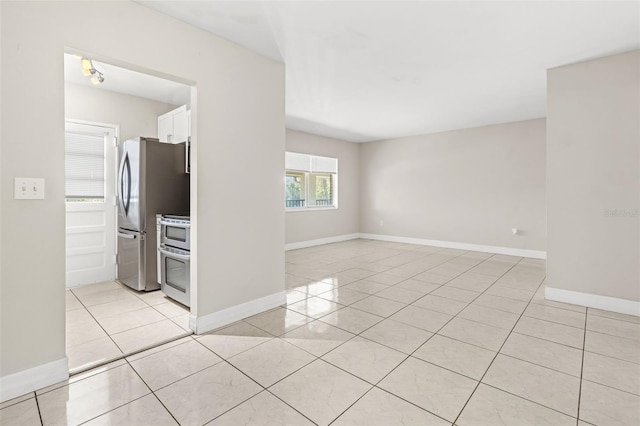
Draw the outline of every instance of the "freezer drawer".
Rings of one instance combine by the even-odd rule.
[[[146,242],[145,234],[137,232],[119,229],[118,234],[117,276],[117,279],[122,283],[135,290],[142,291],[146,291],[153,290],[153,288],[148,288],[146,281]]]

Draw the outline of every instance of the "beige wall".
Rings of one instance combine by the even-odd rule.
[[[1,218],[0,335],[2,377],[64,358],[64,284],[65,280],[64,239],[64,118],[63,54],[65,47],[132,70],[180,77],[181,81],[194,82],[196,90],[192,91],[193,148],[194,158],[192,174],[192,216],[194,228],[192,279],[196,279],[198,299],[191,311],[199,318],[248,301],[284,291],[284,215],[282,209],[282,171],[284,167],[285,130],[284,101],[284,66],[219,38],[131,2],[0,2],[1,21],[1,110]],[[46,200],[13,201],[13,177],[45,177]],[[260,182],[262,189],[249,198],[239,189]],[[243,173],[238,173],[238,164],[243,164]]]
[[[338,162],[338,210],[316,210],[292,211],[286,212],[286,230],[285,243],[293,243],[351,234],[359,232],[359,148],[358,144],[287,129],[286,134],[286,151],[337,158]]]
[[[157,117],[180,106],[156,101],[95,88],[66,83],[65,88],[65,118],[119,125],[120,131],[119,140],[126,140],[138,136],[157,137]]]
[[[548,70],[547,171],[547,210],[548,236],[547,287],[635,301],[640,301],[640,219],[637,212],[640,207],[640,50]]]
[[[545,119],[504,124],[362,144],[360,148],[361,185],[360,230],[364,233],[376,234],[532,250],[545,250]],[[511,228],[520,228],[521,235],[513,236]]]

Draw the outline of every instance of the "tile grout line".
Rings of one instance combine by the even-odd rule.
[[[74,295],[82,305],[87,312],[104,332],[109,338],[110,340],[118,349],[124,356],[124,352],[122,349],[115,341],[109,333],[105,330],[103,326],[88,308],[80,298],[73,293]],[[114,279],[113,283],[114,282],[118,283]],[[115,359],[111,361],[114,361],[118,359]],[[146,304],[147,303],[143,301],[143,303],[145,303]],[[77,373],[73,373],[75,374],[79,373],[78,371]],[[66,338],[66,333],[65,336]]]
[[[430,270],[454,260],[464,256],[468,251],[459,254],[455,256],[448,260],[442,262],[438,264],[434,265],[423,271],[417,273],[401,280],[394,284],[388,285],[383,283],[379,283],[375,281],[372,282],[376,283],[387,287],[374,293],[367,293],[359,291],[359,292],[367,295],[361,300],[367,299],[372,296],[374,296],[382,298],[396,302],[405,304],[405,306],[400,309],[389,316],[383,318],[387,319],[392,315],[404,309],[409,306],[414,302],[421,299],[446,285],[449,282],[462,275],[490,258],[491,256],[472,266],[459,273],[459,274],[449,278],[446,282],[442,284],[425,282],[431,284],[438,285],[438,287],[424,294],[421,297],[410,303],[407,303],[395,300],[382,296],[377,296],[377,294],[394,287],[398,285],[411,279],[415,279],[415,277]],[[348,305],[343,305],[344,308],[348,306],[358,310],[364,312],[375,315],[382,316],[351,306],[360,301],[356,301]],[[320,297],[320,295],[333,291],[342,286],[338,285],[333,287],[333,289],[323,292],[318,295],[313,295],[312,297]],[[356,282],[365,280],[368,278],[364,278],[344,285],[347,286],[356,283]],[[317,320],[332,313],[327,313],[327,314],[315,319]],[[375,273],[370,276],[378,275]],[[453,299],[446,298],[452,300],[459,300]],[[305,299],[309,299],[311,297],[308,297]],[[342,307],[337,310],[343,309]],[[308,285],[307,283],[302,285]],[[308,294],[307,292],[302,294]],[[443,297],[442,295],[437,297]],[[350,289],[348,290],[357,291]],[[436,253],[431,253],[430,255]],[[417,281],[422,281],[421,279]],[[336,302],[332,302],[335,303],[340,304]],[[421,309],[426,309],[425,307]],[[406,263],[410,263],[410,261]],[[499,277],[495,279],[497,280]],[[290,290],[296,290],[295,289]]]
[[[219,364],[226,363],[234,369],[244,375],[259,386],[262,387],[262,391],[259,392],[242,401],[215,417],[205,423],[207,424],[237,407],[252,398],[261,393],[267,389],[262,385],[245,373],[207,347],[196,339],[192,339],[204,348],[220,358],[220,361],[214,364],[201,369],[153,391],[148,384],[137,371],[133,366],[129,360],[125,359],[127,363],[136,374],[144,383],[151,392],[125,404],[123,406],[149,395],[153,394],[154,396],[177,423],[180,424],[173,414],[157,395],[156,392],[203,371]],[[184,343],[170,347],[156,353],[171,349],[190,342],[184,342]],[[107,413],[121,407],[121,406],[108,411]],[[267,343],[264,342],[260,344]],[[107,414],[104,413],[100,415]]]
[[[555,324],[562,325],[567,327],[571,327],[580,330],[586,330],[586,328],[578,327],[574,325],[569,324],[551,320],[550,319],[535,317],[530,315],[525,315],[523,314],[524,317],[548,322]],[[527,307],[530,305],[528,303]],[[569,311],[567,312],[571,312],[573,311]],[[586,318],[586,314],[585,312],[585,316]]]
[[[585,315],[584,328],[583,339],[581,364],[581,368],[579,385],[578,402],[576,418],[576,425],[578,425],[580,420],[580,413],[581,397],[583,380],[584,370],[584,357],[586,346],[587,323],[588,317],[588,307],[585,311]]]
[[[206,423],[209,423],[214,420],[232,410],[243,403],[254,397],[263,391],[267,391],[274,396],[303,416],[308,419],[308,417],[269,391],[269,388],[262,385],[253,378],[228,361],[228,359],[222,357],[213,350],[205,345],[197,339],[193,339],[199,344],[220,358],[224,362],[248,378],[262,388],[262,390],[249,398],[243,401],[210,420]],[[312,354],[310,354],[316,358],[305,364],[291,373],[269,386],[270,387],[281,381],[310,364],[314,362],[319,358]],[[271,341],[280,336],[273,336],[268,340],[244,351],[238,353],[228,358],[232,358]],[[172,383],[172,384],[184,379],[182,378]],[[186,377],[192,376],[197,373],[193,373]],[[257,328],[268,333],[267,331],[256,327]],[[293,345],[292,346],[297,348],[297,346]],[[210,368],[212,366],[204,368]],[[220,364],[217,363],[213,365]],[[253,325],[248,323],[246,324]],[[316,423],[312,421],[312,423]]]
[[[263,385],[243,371],[229,362],[226,358],[222,360],[232,368],[245,376],[250,380],[258,385],[262,390],[253,395],[237,404],[210,420],[204,424],[207,424],[229,412],[245,402],[251,399],[264,391],[268,391],[268,387],[263,386]],[[269,388],[272,386],[304,368],[308,365],[316,361],[315,359],[305,364],[288,375],[269,386]],[[307,418],[307,417],[292,406],[285,402],[285,401],[280,400],[300,414]],[[269,392],[277,398],[280,399],[275,395],[273,393]],[[312,423],[317,424],[313,420]]]
[[[146,394],[127,402],[112,408],[105,412],[99,414],[93,417],[83,421],[78,424],[78,425],[82,425],[87,423],[100,417],[112,412],[125,406],[131,403],[139,400],[147,396],[152,394],[152,391],[149,389],[150,392]]]
[[[42,419],[42,414],[39,403],[37,395],[35,391],[33,392],[36,405],[40,422],[41,425],[44,426],[43,417]]]
[[[591,333],[595,333],[612,337],[625,340],[625,341],[640,342],[640,339],[636,339],[632,338],[604,332],[600,331],[593,330],[591,329],[585,328],[586,331],[590,331]],[[632,361],[627,361],[630,362],[634,362]]]
[[[328,426],[330,426],[334,423],[352,407],[358,402],[362,399],[373,390],[377,386],[373,385],[365,392],[365,393],[350,405],[343,411],[338,414],[333,420],[328,423]],[[370,384],[369,382],[366,383]]]
[[[640,322],[626,319],[619,318],[615,318],[610,316],[606,316],[596,312],[597,313],[592,313],[590,314],[596,317],[609,320],[620,321],[625,323],[634,324],[640,326]],[[629,315],[627,314],[619,314],[622,315]],[[595,309],[593,308],[586,308],[589,309]],[[616,312],[611,311],[611,312],[616,313]]]
[[[174,420],[179,426],[180,424],[180,423],[175,417],[171,411],[166,406],[154,391],[151,391],[151,393],[162,406]]]
[[[514,393],[510,391],[505,390],[493,385],[486,383],[481,383],[485,386],[490,387],[501,392],[508,394],[516,398],[529,402],[545,409],[551,411],[561,414],[574,420],[578,420],[577,418],[564,412],[558,410],[558,409],[547,406],[535,401],[529,399],[520,395]]]
[[[113,369],[126,366],[129,366],[134,373],[138,376],[150,392],[137,398],[135,398],[125,403],[112,408],[80,423],[80,424],[84,424],[90,421],[98,418],[138,400],[152,394],[157,398],[154,392],[143,378],[139,375],[137,371],[126,358],[128,356],[124,356],[108,362],[102,365],[105,365],[120,360],[125,360],[124,364],[112,368]],[[44,393],[40,395],[36,395],[36,402],[38,402],[38,396],[44,395],[59,389],[65,386],[69,386],[75,383],[94,377],[94,374],[87,377],[76,382],[66,384],[60,387]],[[168,410],[160,400],[160,402],[174,419],[173,414]],[[96,375],[106,373],[107,369],[106,371],[98,373]],[[85,371],[100,367],[98,366]],[[79,372],[74,374],[79,374],[83,372]],[[176,423],[180,423],[176,419]],[[143,350],[139,352],[145,352]]]
[[[454,319],[457,318],[457,315],[454,315],[434,333],[422,344],[408,355],[406,356],[404,360],[400,362],[397,366],[392,369],[379,380],[373,386],[394,396],[429,413],[448,422],[450,421],[446,419],[437,414],[425,409],[425,408],[421,407],[414,403],[405,399],[398,395],[378,386],[381,382],[409,359],[413,356],[413,354],[417,351],[423,346],[441,330]],[[447,283],[465,273],[488,260],[494,256],[490,256],[481,262],[451,278],[447,282]],[[340,417],[354,405],[364,397],[364,394],[360,397],[342,412],[334,421]],[[515,266],[518,262],[513,265],[506,271],[500,276],[495,279],[494,283],[503,276]],[[334,367],[338,368],[348,373],[361,380],[364,380],[354,374],[347,371],[339,367],[334,365]],[[377,323],[358,334],[358,336],[376,325]],[[469,305],[473,300],[477,299],[480,295],[484,293],[484,291],[474,298],[471,302],[468,302]],[[465,254],[466,252],[457,256],[449,260],[452,260]],[[336,346],[332,351],[338,348]],[[416,358],[423,362],[425,362],[418,358]],[[449,261],[441,263],[443,264]],[[444,286],[446,283],[441,285]],[[366,339],[363,335],[362,337]],[[458,372],[454,374],[459,374]],[[389,317],[384,318],[388,319]],[[329,363],[332,365],[334,364]],[[434,268],[429,268],[432,269]],[[373,342],[376,343],[378,342]],[[324,361],[327,362],[329,361]],[[475,388],[474,391],[475,393]]]
[[[501,347],[496,354],[496,356],[494,357],[494,361],[495,359],[506,342],[506,341],[513,331],[513,330],[522,316],[523,316],[524,312],[528,306],[532,303],[534,303],[533,300],[538,290],[537,289],[529,300],[525,308],[520,314],[518,319],[512,328],[511,331],[503,343]],[[502,276],[497,278],[494,282],[487,290],[494,285],[496,281],[497,281],[503,276],[511,270],[517,265],[521,263],[523,259],[519,259],[521,260],[512,265]],[[533,401],[531,401],[527,399],[517,395],[513,395],[515,396],[531,402],[537,405],[539,405],[546,408],[550,408]],[[543,285],[544,281],[544,279],[543,279],[538,286],[538,288],[539,290],[540,285]],[[474,302],[472,300],[471,302],[467,302],[467,306]],[[474,268],[472,267],[468,269],[462,273],[469,271],[468,270],[473,269]],[[561,412],[554,409],[551,410],[556,411],[560,414]],[[504,392],[509,393],[509,392],[504,391],[500,389],[500,390]],[[457,317],[458,314],[457,314],[453,316],[456,317]],[[487,369],[487,372],[490,367],[490,365]],[[487,308],[492,309],[494,308],[487,307]],[[480,383],[482,379],[479,379],[481,380],[477,383]],[[472,394],[469,399],[470,399],[473,394],[472,392]],[[410,305],[412,304],[407,304],[407,306]],[[531,364],[538,365],[534,363],[533,363]],[[565,310],[570,311],[570,310],[565,309]],[[563,414],[566,415],[566,413],[562,413]],[[388,319],[388,317],[384,318],[387,319]],[[584,329],[583,332],[586,332]],[[488,260],[488,258],[484,260]],[[453,278],[449,280],[451,281]],[[561,309],[563,308],[559,308],[557,309]],[[475,321],[473,322],[477,322],[479,321]],[[548,322],[552,322],[554,321],[550,321]],[[565,325],[567,324],[563,324],[561,325]],[[486,386],[490,386],[492,385],[488,385]],[[429,269],[433,269],[433,266],[432,268]],[[480,293],[483,294],[484,292]],[[545,368],[547,368],[548,367],[543,367]],[[460,276],[462,274],[461,272]],[[547,320],[542,320],[545,321]],[[529,336],[532,337],[534,336]],[[544,340],[546,339],[541,339]],[[463,342],[466,343],[468,342]],[[529,361],[524,361],[527,362]],[[456,373],[459,374],[461,373]],[[476,264],[475,266],[477,266]],[[448,280],[447,282],[449,282]],[[427,294],[429,294],[428,292]],[[481,322],[480,324],[482,324]],[[520,334],[519,332],[518,334]],[[554,341],[553,343],[555,343]],[[564,346],[566,346],[565,344]],[[542,367],[544,366],[540,366]],[[564,374],[566,374],[565,372]],[[415,405],[414,403],[413,405]],[[493,364],[493,361],[492,362]],[[486,372],[485,373],[486,375]],[[484,378],[484,375],[483,376]],[[475,393],[475,390],[474,391]],[[466,407],[466,404],[465,405]],[[463,408],[464,410],[464,407]]]
[[[103,326],[101,322],[94,316],[82,300],[74,293],[72,289],[69,290],[82,306],[85,311],[89,314],[121,353],[107,360],[100,361],[99,363],[74,371],[70,376],[76,375],[107,364],[136,354],[171,342],[193,334],[193,331],[189,331],[185,330],[185,335],[177,336],[168,340],[164,339],[158,342],[126,353],[117,343],[112,336]],[[150,308],[161,315],[167,320],[181,327],[161,312],[156,309],[145,300],[140,297],[131,290],[114,280],[106,282],[113,282],[120,286],[117,290],[121,289],[128,292],[127,294],[131,294],[147,306],[145,307],[126,312],[133,312],[137,310]],[[150,324],[136,327],[113,334],[114,335],[136,329]],[[102,304],[111,303],[112,302],[106,302]],[[114,291],[113,290],[104,290],[106,291]]]
[[[453,423],[454,424],[457,422],[475,393],[493,364],[497,358],[508,339],[520,320],[524,314],[531,301],[535,295],[535,291],[530,300],[527,304],[525,308],[519,316],[517,321],[514,324],[504,340],[490,363],[481,377],[478,381],[474,389],[469,396],[456,417]],[[522,257],[521,260],[515,264],[507,271],[503,274],[500,278],[505,275],[510,271],[518,264],[522,261]],[[542,280],[539,286],[545,281]]]
[[[382,390],[388,392],[397,397],[418,407],[419,406],[393,393],[388,391],[383,388],[378,387],[379,382],[380,383],[387,377],[396,369],[408,359],[413,356],[416,352],[428,342],[436,335],[443,336],[438,334],[438,333],[452,321],[456,318],[458,318],[459,313],[471,304],[476,300],[490,288],[496,282],[510,271],[512,268],[520,262],[516,262],[518,263],[513,264],[510,268],[501,275],[494,280],[490,287],[479,293],[474,299],[469,302],[463,302],[468,304],[459,312],[450,319],[444,324],[435,332],[422,344],[417,348],[404,360],[397,366],[393,369],[379,381],[377,382],[375,386]],[[438,288],[440,288],[456,278],[471,270],[475,267],[489,260],[493,256],[489,256],[489,257],[480,262],[472,267],[466,270],[454,277],[447,281]],[[413,357],[419,360],[446,370],[456,374],[461,375],[464,377],[469,377],[457,372],[453,371],[432,363],[425,361],[417,357]],[[419,407],[426,411],[441,418],[441,417],[434,413],[421,407]],[[473,394],[473,391],[469,398],[470,399]],[[469,378],[475,381],[477,379]],[[468,344],[470,343],[459,341]],[[456,298],[451,300],[457,300]],[[442,418],[447,421],[449,420]],[[442,337],[447,337],[446,335]],[[457,339],[452,339],[458,341]],[[472,345],[478,347],[480,346]],[[481,349],[486,349],[485,347]],[[458,415],[462,412],[462,410]],[[473,321],[476,322],[478,321]],[[475,393],[475,388],[474,391]],[[464,410],[464,405],[463,408]],[[457,421],[457,416],[456,419]]]
[[[383,321],[398,312],[402,310],[411,305],[411,303],[397,302],[405,304],[405,306],[386,317],[381,315],[373,313],[351,306],[359,301],[353,303],[348,305],[342,305],[336,302],[332,302],[337,304],[343,306],[336,310],[337,311],[330,312],[322,316],[317,318],[309,317],[313,320],[320,320],[324,317],[345,308],[346,307],[350,307],[359,311],[364,312],[368,314],[378,316],[384,319],[379,321],[375,324],[371,326],[359,333],[352,333],[351,331],[340,328],[342,330],[358,335],[366,331],[370,328]],[[429,270],[446,263],[459,257],[465,254],[467,252],[457,255],[450,259],[432,267],[422,272],[420,272],[393,285],[388,285],[379,283],[379,284],[388,286],[386,288],[374,293],[368,293],[360,292],[368,295],[360,300],[364,300],[367,298],[375,295],[380,292],[406,281]],[[470,269],[478,265],[471,266],[473,267],[467,269],[459,274],[451,278],[446,282],[448,282],[456,278],[465,273]],[[420,299],[425,296],[442,287],[444,284],[438,286],[438,288],[434,289],[427,293],[423,295]],[[335,291],[336,287],[340,288],[339,284],[338,286],[334,286],[334,288],[325,292],[319,294],[323,294],[327,293],[331,291]],[[290,309],[292,311],[300,314],[301,313]],[[344,286],[349,285],[354,283],[348,283]],[[479,264],[484,262],[488,258],[479,263]],[[284,309],[288,309],[286,304]],[[305,300],[310,298],[308,296]],[[390,299],[384,298],[387,300],[392,300]],[[313,297],[319,297],[317,296],[310,296]],[[361,279],[360,282],[365,279]],[[426,309],[425,307],[421,309]],[[331,349],[333,350],[337,348]],[[295,289],[290,289],[293,290]],[[355,291],[357,290],[352,290]],[[377,296],[380,297],[382,296]],[[295,302],[298,303],[300,302]],[[343,344],[339,345],[340,346]]]
[[[321,359],[321,357],[316,356],[312,354],[313,355],[315,359],[312,361],[306,364],[299,369],[293,372],[286,376],[282,379],[281,379],[277,382],[273,383],[275,384],[270,385],[270,387],[274,385],[280,381],[286,379],[284,378],[291,376],[289,375],[293,374],[301,369],[305,367],[311,363],[317,360],[321,360],[325,362],[328,362],[326,361]],[[459,274],[457,275],[460,275],[466,272],[470,269],[474,267],[472,265],[472,267],[467,269]],[[368,329],[376,325],[377,323],[375,324],[370,327],[369,327],[362,332],[358,334],[355,335],[357,336],[359,335]],[[234,368],[237,369],[236,367],[231,364],[226,360],[223,357],[223,360],[229,364]],[[262,388],[268,391],[272,394],[268,389],[263,386],[258,383],[259,386],[264,387]],[[240,370],[238,371],[240,371],[248,377],[255,382],[256,381],[251,378],[251,377],[244,373]],[[317,320],[316,318],[310,317],[308,317],[312,320],[311,321]],[[388,319],[390,317],[380,317],[383,318],[382,320]],[[281,336],[275,336],[275,338],[279,338],[280,340]],[[363,380],[359,378],[359,377],[354,375],[354,377],[355,377],[361,380]],[[513,268],[514,265],[515,267],[515,263],[510,269],[509,267],[509,270]],[[338,347],[345,343],[347,342],[343,342],[342,344],[338,346]],[[347,372],[348,374],[353,375],[352,373]],[[405,307],[411,304],[404,304],[406,305]],[[454,316],[452,316],[452,319],[456,317]],[[348,341],[352,339],[354,338],[352,338],[348,340],[346,341]],[[356,402],[360,399],[359,397],[357,401],[356,399]],[[301,325],[300,327],[304,326],[305,325]],[[373,385],[372,388],[376,386],[374,385]],[[333,349],[331,350],[333,350],[337,349],[335,348]],[[328,363],[331,365],[334,365],[330,363]],[[454,277],[450,279],[456,278]],[[296,409],[292,407],[294,410]],[[343,371],[345,370],[340,369]],[[213,351],[212,351],[212,352],[216,353]],[[275,395],[274,395],[274,396],[278,397]],[[288,404],[287,404],[288,406],[290,405]],[[342,415],[342,414],[343,413],[339,414]],[[445,263],[447,262],[442,262]],[[476,266],[478,265],[473,265]],[[496,279],[497,280],[499,277]],[[369,392],[368,390],[367,393]],[[452,260],[451,258],[450,260]],[[486,258],[485,260],[487,260]],[[481,261],[480,263],[482,263]],[[407,279],[409,279],[408,277]],[[299,328],[298,326],[297,328]],[[264,331],[266,331],[265,329]],[[270,332],[269,334],[271,334]],[[284,334],[286,334],[285,332]],[[294,344],[293,346],[295,346]],[[301,347],[300,349],[302,349]],[[331,352],[330,350],[329,352]],[[337,368],[339,368],[338,366]],[[280,399],[279,397],[278,399]],[[414,405],[413,403],[412,405]],[[302,414],[301,412],[300,414]],[[355,405],[355,402],[354,403]],[[335,419],[334,420],[335,422]]]
[[[36,396],[36,392],[32,391],[27,393],[5,401],[0,404],[0,405],[5,404],[16,399],[25,398],[10,404],[6,405],[0,409],[0,411],[16,405],[26,401]],[[33,393],[34,394],[32,397],[28,397],[29,393]]]
[[[133,366],[128,359],[124,358],[126,363],[140,379],[147,387],[151,393],[158,401],[174,420],[179,426],[180,423],[173,414],[160,399],[155,392]],[[148,395],[148,394],[137,399],[143,398]],[[130,403],[134,401],[130,401]]]
[[[442,265],[462,256],[469,252],[464,250],[464,252],[452,257],[452,258],[441,262],[430,267],[425,270],[405,278],[394,285],[401,283],[410,279],[412,279],[416,276]],[[406,262],[396,266],[392,266],[387,270],[382,272],[378,272],[368,271],[373,273],[365,277],[356,279],[357,280],[344,285],[352,284],[356,282],[365,280],[370,277],[376,275],[380,273],[385,273],[390,270],[395,269],[399,267],[404,266],[412,262],[414,260],[410,260]],[[486,259],[483,259],[482,261],[447,281],[448,282],[452,279],[458,276],[488,259],[494,256],[490,256]],[[429,253],[424,257],[427,258],[446,249],[443,249],[436,252]],[[352,267],[336,272],[337,273],[344,272],[351,269],[361,269],[356,267]],[[313,280],[309,283],[303,284],[297,287],[310,284],[314,282],[320,282],[323,280]],[[398,252],[398,254],[389,256],[379,260],[387,259],[395,256],[403,254]],[[378,261],[374,261],[372,262],[366,262],[369,263],[379,262]],[[387,284],[377,283],[380,284],[385,285]]]
[[[621,393],[625,393],[632,396],[640,398],[640,394],[637,394],[630,391],[614,387],[614,386],[601,383],[597,382],[593,380],[585,379],[583,379],[583,381],[591,383],[614,390],[621,392]],[[583,419],[580,420],[584,421]]]
[[[78,375],[92,370],[119,360],[126,359],[126,358],[164,345],[193,335],[193,332],[186,332],[186,330],[183,334],[159,341],[160,342],[153,343],[147,346],[141,347],[130,352],[123,352],[119,355],[114,357],[97,363],[70,373],[70,377]]]
[[[289,374],[283,378],[279,380],[270,386],[271,387],[290,376],[296,372],[300,370],[313,362],[317,361],[318,360],[322,361],[334,367],[335,368],[337,368],[342,371],[368,384],[371,384],[371,383],[365,380],[350,372],[345,370],[340,367],[333,364],[328,361],[325,360],[321,357],[317,357],[316,355],[316,359],[305,365],[299,369]],[[341,327],[336,327],[355,335],[354,336],[347,340],[343,342],[337,346],[326,353],[321,356],[323,356],[337,349],[341,346],[352,340],[356,337],[361,337],[367,340],[366,337],[360,335],[376,325],[385,320],[389,318],[390,317],[384,317],[380,316],[382,319],[359,333],[355,334],[357,333],[348,332],[350,331],[339,328]],[[332,423],[336,421],[334,420],[336,420],[341,416],[355,404],[361,399],[372,389],[378,385],[372,383],[372,388],[364,394],[358,398],[350,405],[335,418],[330,422]],[[396,368],[409,358],[412,355],[408,355],[402,362],[387,374],[387,375],[391,373]],[[463,255],[464,253],[459,254],[459,255],[452,258],[447,261],[440,263],[442,264],[447,263],[447,262]],[[473,267],[470,268],[462,272],[454,277],[452,277],[449,281],[452,279],[456,278],[458,276],[463,274]],[[443,418],[435,414],[428,411],[421,407],[419,407],[419,408],[432,414],[440,418]],[[314,320],[318,320],[323,317],[316,319],[309,317],[312,321]],[[452,316],[452,317],[447,323],[452,320],[456,316]],[[297,328],[303,327],[305,325],[309,323],[305,323],[305,324]],[[479,263],[479,264],[482,263],[488,259],[488,258]],[[389,392],[383,389],[382,390],[384,391],[389,393]],[[280,338],[280,336],[276,336],[276,338]],[[415,274],[418,275],[423,272],[419,272],[421,273]],[[362,312],[370,313],[369,312],[363,311]],[[397,397],[397,395],[393,394],[391,395],[393,395]],[[409,306],[409,304],[406,304],[406,306]],[[357,307],[352,309],[356,309],[357,311]],[[391,315],[395,314],[395,312],[391,314]],[[326,314],[328,315],[332,314],[330,313]],[[384,377],[380,380],[380,381],[384,379]],[[433,335],[428,338],[430,339]],[[410,403],[413,405],[416,405],[412,403]],[[407,278],[407,280],[409,279],[411,278]],[[299,348],[303,350],[305,349]],[[401,352],[399,351],[399,353],[403,353]],[[405,402],[409,402],[409,403],[411,402],[407,401]],[[375,315],[377,316],[379,316],[380,315]],[[286,334],[285,332],[283,335]],[[311,355],[315,356],[314,354]],[[405,307],[401,308],[404,309],[404,308]],[[373,315],[374,315],[376,314],[371,314]],[[473,265],[476,266],[478,265]],[[333,290],[328,290],[331,291]],[[378,342],[373,342],[376,343]],[[377,388],[380,389],[382,388]]]
[[[530,361],[511,355],[502,353],[503,356],[515,359],[545,368],[567,375],[578,378],[580,377],[572,374]],[[535,339],[563,346],[572,349],[578,350],[580,349],[561,343],[552,341],[534,336],[527,335],[516,331],[511,331],[507,337],[507,338],[513,333]],[[372,328],[386,320],[395,321],[401,324],[423,331],[427,332],[433,335],[438,334],[435,332],[417,327],[413,325],[404,323],[391,318],[394,314],[386,318],[370,327]],[[412,351],[410,355],[425,362],[471,379],[478,380],[467,375],[450,369],[421,358],[414,356]],[[491,350],[473,343],[467,342],[454,337],[439,335],[438,336],[481,349],[491,351]],[[356,338],[358,336],[391,349],[397,351],[406,355],[407,353],[381,342],[376,341],[360,334],[356,335]],[[484,323],[476,320],[459,317],[459,318],[482,325],[496,328],[500,328],[493,325]],[[486,309],[495,310],[499,312],[511,313],[506,311],[501,311],[494,308],[485,307]],[[432,312],[441,313],[437,311],[433,311],[429,309],[417,307]],[[434,336],[430,336],[429,339],[419,346],[422,346]],[[441,314],[452,316],[449,314],[443,313]],[[458,313],[452,317],[458,317]],[[519,321],[515,321],[514,326]],[[370,329],[366,329],[363,333]],[[406,306],[412,306],[411,304]],[[614,389],[618,388],[612,387]],[[634,393],[626,392],[632,394]]]
[[[264,391],[268,393],[298,413],[315,425],[319,424],[312,420],[304,414],[284,400],[277,395],[270,391],[267,387]]]

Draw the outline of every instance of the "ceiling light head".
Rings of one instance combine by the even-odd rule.
[[[104,78],[102,74],[98,72],[97,72],[91,77],[91,81],[94,85],[98,85],[104,82]]]
[[[80,58],[81,62],[81,70],[83,75],[89,77],[91,81],[94,85],[98,85],[104,82],[104,77],[102,73],[96,69],[94,67],[92,60],[87,58]]]
[[[89,70],[93,68],[93,65],[91,60],[86,58],[82,58],[81,61],[81,63],[82,69],[87,70]]]

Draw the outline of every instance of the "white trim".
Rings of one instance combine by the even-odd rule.
[[[71,123],[84,125],[88,125],[97,127],[110,128],[115,130],[115,136],[119,138],[120,126],[119,124],[115,124],[84,120],[69,118],[65,118],[65,123]]]
[[[573,291],[545,286],[545,299],[560,302],[600,309],[629,315],[640,316],[640,302],[630,300]]]
[[[310,247],[327,244],[345,241],[361,238],[361,234],[354,233],[318,239],[285,244],[285,251],[293,250],[297,249]]]
[[[298,207],[300,208],[293,207],[289,208],[285,208],[285,212],[288,213],[298,212],[317,211],[319,211],[338,210],[338,206],[330,206],[326,207]]]
[[[59,382],[69,378],[68,357],[64,358],[15,373],[6,376],[0,377],[0,403]]]
[[[450,248],[473,251],[507,255],[533,258],[540,259],[546,259],[546,251],[532,250],[506,247],[482,245],[467,243],[433,240],[386,235],[361,233],[359,238],[403,243],[432,246],[446,248]]]
[[[190,316],[190,326],[196,334],[202,334],[251,316],[280,306],[286,304],[286,292],[282,291],[267,296],[244,303],[210,314],[194,318]]]

